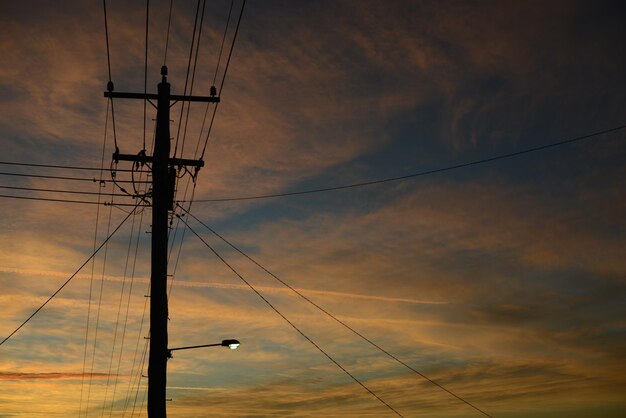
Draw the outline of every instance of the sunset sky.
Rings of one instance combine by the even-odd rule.
[[[622,1],[247,1],[195,189],[183,172],[175,198],[195,216],[185,218],[192,230],[173,217],[170,244],[169,346],[174,347],[214,343],[234,337],[243,343],[235,352],[219,347],[175,352],[168,365],[167,408],[170,417],[396,417],[481,417],[626,417],[626,129],[618,129],[574,142],[512,157],[396,181],[316,193],[243,200],[239,198],[313,190],[404,176],[474,162],[621,127],[626,123],[626,6]],[[68,279],[119,224],[127,218],[105,247],[35,316],[0,347],[0,417],[146,416],[147,364],[141,367],[149,329],[146,306],[150,271],[150,209],[101,205],[17,199],[8,196],[132,204],[104,173],[105,183],[48,178],[52,176],[97,179],[100,172],[6,164],[23,163],[110,169],[115,148],[111,109],[103,96],[109,77],[102,1],[1,1],[0,7],[0,340],[4,339]],[[219,90],[243,2],[234,0],[217,75],[216,71],[231,1],[174,1],[168,38],[169,0],[149,1],[147,90],[154,93],[165,60],[173,94],[184,94],[192,37],[199,50],[186,92],[206,96],[213,81]],[[109,0],[107,6],[111,78],[118,92],[143,92],[146,30],[146,2]],[[115,100],[115,137],[121,153],[137,154],[145,143],[150,154],[156,112],[139,100]],[[171,107],[171,133],[180,157],[195,159],[201,155],[213,109],[194,102],[187,113],[179,102]],[[419,373],[400,364],[310,304],[211,233],[203,222],[290,286]],[[273,310],[191,232],[197,233],[298,329],[346,370],[339,368]],[[102,192],[101,196],[38,191],[32,189]],[[129,172],[119,171],[117,180],[131,180]],[[130,170],[131,162],[119,162],[117,169]]]

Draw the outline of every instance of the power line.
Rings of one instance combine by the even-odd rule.
[[[218,74],[226,38],[234,4],[234,0],[231,0],[228,16],[225,27],[213,79],[212,86],[214,86]],[[168,295],[171,296],[175,276],[181,254],[185,236],[186,226],[185,226],[182,231],[176,259],[172,273]],[[194,153],[194,159],[198,154],[199,147],[206,120],[209,107],[208,103],[206,109],[204,116],[199,135]],[[168,264],[175,246],[180,224],[180,219],[177,219],[173,234],[171,234],[172,238],[172,245],[168,257]],[[195,179],[193,179],[193,186],[187,210],[189,210],[194,199],[196,184]],[[184,200],[187,195],[190,183],[188,178],[183,196]],[[198,48],[196,48],[196,61],[197,59]],[[204,3],[203,5],[203,16],[204,14]],[[215,111],[213,114],[213,119],[215,116]],[[195,70],[195,63],[194,65],[194,72]]]
[[[233,249],[253,263],[279,282],[325,314],[346,328],[353,333],[361,338],[380,351],[434,385],[488,417],[492,416],[430,378],[401,360],[369,339],[323,308],[273,273],[239,248],[233,244],[190,212],[179,205],[189,216],[190,216],[206,228],[213,234]]]
[[[112,93],[114,86],[112,80],[111,70],[110,49],[109,44],[108,21],[107,15],[106,0],[103,0],[103,7],[105,28],[106,48],[108,72],[109,80],[107,84],[107,90]],[[110,102],[113,133],[114,144],[116,153],[120,151],[119,150],[117,142],[116,131],[115,116],[113,99],[109,98]]]
[[[87,352],[89,332],[93,286],[93,282],[95,266],[95,262],[91,262],[91,266],[89,287],[88,302],[87,319],[86,323],[83,356],[83,361],[81,379],[81,388],[79,406],[79,418],[81,417],[82,413],[83,396],[84,390],[86,371]],[[101,149],[100,174],[100,180],[102,179],[105,155],[108,122],[108,116],[110,108],[110,102],[107,101],[104,129],[103,141]],[[100,215],[100,206],[97,206],[93,242],[93,248],[95,252],[97,244],[98,230]],[[98,191],[102,192],[103,185],[100,181]],[[90,372],[90,384],[89,389],[90,391],[93,374]],[[98,204],[101,200],[101,194],[98,194]],[[84,413],[87,415],[88,411]]]
[[[141,319],[139,327],[139,332],[137,336],[137,341],[135,347],[129,380],[123,410],[123,416],[125,416],[130,401],[132,384],[135,372],[135,365],[137,362],[137,356],[141,339],[147,306],[149,297],[145,297]],[[131,277],[134,278],[140,239],[140,234],[137,234],[134,253]],[[138,366],[137,375],[138,373],[138,379],[141,379],[141,374],[143,367],[143,359]],[[145,295],[149,295],[150,289],[150,284],[148,283]],[[130,301],[130,294],[129,297],[127,308],[126,316],[128,316],[128,312]],[[140,226],[139,230],[141,230],[141,226],[143,219],[143,213],[140,222]],[[145,357],[147,349],[147,344],[143,355],[145,361]]]
[[[236,201],[253,200],[273,198],[317,193],[361,187],[415,178],[472,166],[509,158],[564,145],[580,141],[605,134],[618,131],[626,128],[626,124],[616,127],[573,138],[559,141],[510,153],[503,154],[492,157],[476,160],[468,162],[430,170],[418,172],[406,175],[375,180],[344,185],[290,192],[260,195],[226,198],[202,199],[196,199],[195,202],[221,202]]]
[[[126,412],[129,407],[129,403],[132,395],[132,385],[135,373],[135,365],[137,364],[137,374],[138,384],[137,391],[138,391],[144,364],[148,348],[148,339],[145,340],[145,347],[143,351],[143,358],[138,365],[137,362],[137,357],[143,330],[149,296],[144,297],[144,301],[140,324],[133,356],[133,360],[131,365],[127,390],[123,410],[123,416],[126,416]],[[131,278],[135,278],[135,272],[139,246],[140,240],[140,234],[137,234],[132,269]],[[148,283],[146,291],[144,295],[150,295],[150,283]],[[130,293],[129,296],[126,314],[127,318],[130,302]],[[143,219],[143,212],[140,221],[140,226],[141,226]],[[153,149],[155,137],[153,139],[151,146]],[[134,416],[134,410],[130,417]],[[149,152],[152,153],[152,148]]]
[[[39,312],[70,282],[91,259],[97,254],[102,247],[106,245],[113,236],[121,227],[126,221],[135,211],[138,205],[134,205],[136,206],[108,236],[101,244],[85,261],[51,296],[12,332],[0,342],[0,346],[4,344],[7,341],[25,325]]]
[[[147,338],[145,344],[143,352],[143,356],[140,367],[139,374],[137,382],[137,388],[136,390],[131,413],[131,418],[134,416],[135,409],[140,388],[141,384],[141,378],[143,377],[142,373],[141,373],[145,365],[146,359],[148,358],[149,338]],[[145,390],[139,409],[139,416],[141,416],[141,412],[143,409],[147,394],[148,390]]]
[[[28,163],[14,162],[4,161],[0,161],[0,165],[24,166],[31,167],[52,168],[57,169],[80,170],[94,171],[113,172],[130,172],[135,171],[130,169],[113,169],[115,170],[104,168],[87,167],[77,166],[70,166],[60,165],[44,164]]]
[[[193,55],[196,32],[198,21],[200,6],[200,0],[198,0],[195,15],[194,24],[191,43],[189,52],[188,63],[186,73],[186,77],[183,91],[183,95],[188,94],[187,89],[189,80],[189,76],[191,69],[191,63]],[[179,119],[177,130],[176,139],[173,155],[176,156],[181,129],[184,110],[185,108],[185,102],[183,102],[181,109],[181,113]],[[187,103],[189,107],[191,103]],[[195,67],[194,72],[195,74]]]
[[[22,200],[26,200],[43,201],[64,203],[79,204],[97,205],[110,206],[123,207],[146,206],[150,205],[143,205],[129,204],[106,202],[85,201],[77,200],[63,199],[49,198],[37,197],[17,196],[0,194],[0,198],[8,198]]]
[[[213,80],[212,85],[215,85],[216,80],[220,64],[224,46],[226,38],[234,4],[234,0],[231,0],[227,21],[224,32],[223,37],[221,44],[215,71]]]
[[[108,71],[109,81],[111,81],[112,80],[111,73],[110,50],[109,46],[108,25],[107,13],[106,4],[106,0],[103,0],[104,24],[105,22],[105,33],[106,45],[107,59]]]
[[[126,305],[126,309],[122,334],[122,337],[117,366],[115,374],[119,376],[122,359],[122,356],[128,323],[128,319],[130,308],[130,304],[135,276],[135,271],[142,225],[143,225],[143,211],[140,216],[136,238],[130,278],[130,285]],[[117,386],[117,380],[114,381],[113,396],[111,403],[111,411],[109,416],[112,416]],[[126,265],[125,267],[124,275],[126,276]],[[127,264],[128,262],[128,256],[127,258]],[[132,367],[131,369],[131,375],[132,373]]]
[[[116,153],[120,152],[117,144],[116,129],[115,117],[114,104],[113,97],[109,98],[111,106],[111,114],[112,126],[115,151]],[[109,89],[109,91],[113,91],[113,84],[114,83],[110,82]]]
[[[219,94],[221,95],[229,67],[234,48],[236,41],[242,18],[244,9],[246,4],[246,0],[243,0],[238,19],[233,38],[226,63],[224,72],[220,86]]]
[[[203,26],[204,17],[205,13],[206,0],[203,0],[202,6],[202,10],[200,20],[200,24],[198,30],[198,34],[195,51],[193,67],[190,86],[189,93],[191,95],[193,90],[197,65],[198,58],[199,54],[199,49],[201,38]],[[185,123],[184,127],[180,154],[182,159],[185,143],[188,125],[189,116],[190,112],[191,102],[187,102],[187,109],[185,117]],[[182,110],[184,111],[184,102]],[[182,118],[182,112],[181,113],[181,120]]]
[[[234,4],[234,0],[231,0],[229,11],[221,43],[213,79],[212,84],[214,88],[217,77],[223,53],[225,43],[231,19],[232,12]],[[197,155],[202,138],[210,105],[211,104],[207,104],[201,126],[196,146],[194,153],[194,157]],[[213,114],[211,120],[211,127],[215,116],[217,103],[214,107]],[[210,133],[211,128],[209,128],[206,141],[208,141]],[[203,158],[204,150],[202,156]],[[204,147],[206,148],[206,144]]]
[[[366,386],[356,377],[347,370],[323,349],[302,331],[292,322],[285,316],[270,302],[249,282],[236,270],[187,223],[183,218],[178,215],[175,215],[186,225],[188,229],[201,240],[221,262],[225,265],[241,280],[254,292],[273,310],[291,326],[295,330],[345,373],[368,392],[398,416],[403,417],[400,413]]]
[[[102,273],[100,281],[100,285],[96,315],[95,323],[94,340],[90,370],[90,375],[93,376],[93,372],[95,361],[95,357],[97,346],[97,340],[98,336],[100,315],[102,303],[102,299],[104,286],[104,279],[105,275],[108,252],[108,244],[104,246],[104,251],[102,265]],[[107,234],[109,234],[111,224],[112,212],[112,208],[109,208],[108,218],[107,223]],[[90,394],[91,392],[91,380],[88,390],[86,408],[87,413],[89,409]],[[105,131],[105,141],[106,139],[106,129]]]
[[[111,70],[110,49],[109,44],[108,21],[107,15],[106,0],[103,0],[103,9],[105,28],[106,49],[108,74],[109,78],[107,85],[108,91],[112,92],[114,88],[112,80]],[[114,99],[110,98],[111,113],[113,130],[113,135],[115,150],[117,153],[119,150],[116,136],[115,117],[113,100]],[[105,125],[107,122],[105,120]]]
[[[169,38],[171,21],[173,4],[173,0],[170,0],[169,14],[168,21],[166,39],[164,55],[163,66],[165,66],[166,65],[167,55],[169,43]]]
[[[89,182],[98,183],[104,181],[113,181],[111,180],[99,180],[94,177],[91,178],[83,177],[54,176],[46,175],[26,174],[22,173],[0,172],[0,175],[21,177],[36,178],[51,179],[58,180],[81,181],[85,181]],[[151,181],[142,181],[120,180],[115,179],[115,182],[120,183],[151,183]]]
[[[149,28],[149,0],[147,0],[146,5],[146,12],[145,35],[145,44],[144,67],[144,95],[147,94],[147,84],[148,62],[148,50]],[[143,100],[143,150],[147,149],[146,148],[146,120],[147,104],[147,100]]]
[[[111,373],[113,369],[115,350],[119,332],[120,324],[120,318],[122,311],[122,304],[127,282],[129,282],[128,301],[129,308],[133,281],[134,277],[129,279],[128,274],[128,268],[131,255],[132,244],[134,240],[136,215],[132,218],[128,243],[122,283],[120,291],[117,314],[115,324],[108,370],[103,403],[102,416],[104,416],[105,409],[108,408],[107,401],[109,390]],[[119,350],[117,369],[117,373],[119,373],[120,364],[123,351],[127,322],[128,309],[126,310],[126,317],[121,334],[121,340]],[[114,379],[114,385],[112,397],[110,404],[110,417],[112,414],[115,402],[115,392],[118,379]],[[141,234],[141,222],[136,231],[138,239]]]
[[[246,0],[244,0],[241,7],[238,19],[230,49],[221,83],[219,91],[217,96],[221,97],[222,92],[228,70],[234,48],[236,40],[243,14],[244,9],[246,4]],[[202,160],[205,154],[207,146],[212,129],[216,114],[219,103],[215,103],[214,109],[207,133],[206,139],[201,155],[200,159]],[[205,120],[207,114],[205,111]],[[208,106],[207,109],[208,112]],[[204,126],[204,120],[203,123]]]
[[[24,187],[10,186],[6,186],[0,185],[0,189],[20,190],[25,191],[49,192],[52,193],[75,194],[82,195],[101,195],[101,192],[78,191],[66,190],[55,189],[35,188]],[[115,196],[120,197],[120,196],[128,198],[129,194],[119,193],[112,193],[108,195]]]

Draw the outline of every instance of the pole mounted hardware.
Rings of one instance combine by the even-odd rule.
[[[168,359],[173,357],[172,355],[172,351],[192,349],[198,348],[213,347],[220,346],[227,347],[232,350],[236,349],[240,346],[240,342],[235,339],[228,339],[224,340],[220,343],[209,344],[190,346],[171,348],[166,351],[168,351],[167,355]]]

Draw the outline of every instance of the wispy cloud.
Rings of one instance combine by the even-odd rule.
[[[312,300],[404,361],[495,415],[546,416],[610,416],[609,403],[623,409],[624,295],[624,134],[604,140],[406,182],[294,198],[217,204],[194,203],[191,211]],[[600,2],[455,3],[398,1],[394,2],[248,3],[196,190],[194,198],[253,195],[384,177],[492,155],[608,126],[622,117],[624,105],[618,88],[623,82],[623,10]],[[389,411],[327,359],[226,268],[188,231],[178,260],[175,246],[169,274],[177,264],[169,308],[170,345],[204,344],[231,337],[241,339],[243,345],[235,352],[218,349],[179,353],[169,362],[170,416],[380,416]],[[149,214],[146,210],[141,226],[135,217],[134,232],[140,231],[138,261],[134,262],[130,222],[51,304],[2,348],[2,413],[12,416],[75,415],[85,351],[94,397],[101,406],[109,377],[125,384],[143,372],[138,367],[148,334]],[[40,1],[28,7],[13,1],[0,18],[0,138],[6,159],[100,166],[106,104],[102,94],[108,79],[101,7],[84,1],[61,6]],[[96,208],[3,200],[0,228],[0,277],[3,333],[12,329],[66,280],[93,250]],[[354,374],[406,416],[458,416],[472,413],[308,304],[190,221],[211,244],[284,315]],[[141,5],[111,2],[109,12],[112,75],[116,91],[143,91],[144,11]],[[175,3],[167,64],[174,93],[183,93],[195,4]],[[193,93],[205,94],[211,84],[228,5],[209,1]],[[121,152],[136,153],[143,145],[143,103],[116,101],[116,135]],[[152,7],[147,90],[154,91],[162,62],[167,10]],[[186,134],[185,157],[193,158],[205,107],[193,104]],[[99,211],[97,244],[125,213],[108,207]],[[65,182],[21,179],[25,186],[71,187]],[[181,105],[172,106],[172,137],[177,135]],[[113,148],[110,122],[104,161],[108,162]],[[146,138],[151,142],[153,108],[149,110]],[[96,183],[84,184],[85,190],[98,191]]]
[[[50,372],[33,372],[29,373],[25,372],[0,372],[0,380],[10,380],[17,381],[24,380],[28,381],[33,380],[59,380],[92,379],[99,380],[114,377],[122,377],[124,375],[99,373],[84,373]]]

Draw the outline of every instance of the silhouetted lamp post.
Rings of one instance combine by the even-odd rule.
[[[172,358],[172,351],[198,348],[211,347],[220,346],[227,347],[232,350],[234,350],[238,348],[240,344],[239,340],[232,339],[223,340],[221,343],[199,345],[182,347],[170,348],[167,351],[167,358]]]

